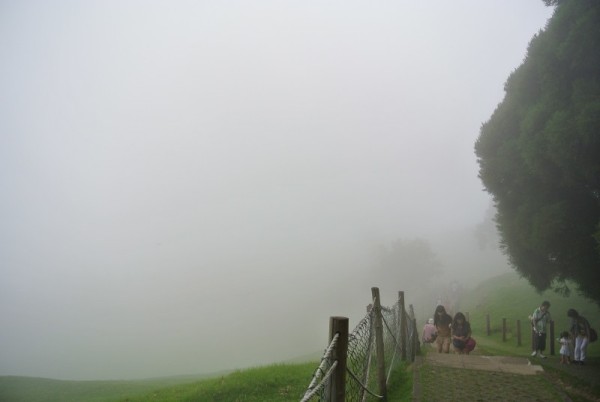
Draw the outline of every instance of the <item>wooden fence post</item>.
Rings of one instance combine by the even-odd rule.
[[[507,329],[506,322],[506,318],[503,318],[502,321],[502,341],[505,342],[506,340],[506,335]]]
[[[414,362],[416,355],[417,352],[419,348],[419,335],[417,330],[416,317],[415,319],[414,309],[412,304],[409,305],[410,315],[411,321],[413,326],[413,330],[411,357],[411,362]]]
[[[517,346],[521,346],[522,345],[521,330],[521,322],[519,319],[516,321],[517,333]]]
[[[407,357],[406,349],[407,341],[406,337],[407,335],[407,324],[405,307],[404,292],[400,290],[399,295],[399,299],[400,321],[401,329],[400,336],[401,358],[402,361],[406,361]]]
[[[329,393],[329,402],[344,402],[346,399],[345,391],[347,363],[348,335],[349,321],[347,317],[330,317],[329,344],[336,334],[340,334],[335,347],[332,349],[332,361],[337,361],[337,366],[331,379]]]
[[[491,334],[490,323],[490,318],[489,314],[486,314],[486,332],[488,336]]]
[[[375,287],[371,288],[374,301],[375,317],[375,336],[377,363],[377,372],[380,396],[381,395],[384,401],[387,399],[386,392],[386,378],[384,354],[383,327],[383,323],[381,311],[381,306],[379,288]]]
[[[550,322],[550,340],[549,338],[550,346],[550,353],[553,357],[555,354],[555,333],[554,322],[552,319]]]
[[[537,341],[536,337],[537,337],[534,326],[532,324],[531,329],[531,345],[532,351],[536,351],[537,349]]]
[[[418,333],[416,327],[417,329],[417,322],[416,317],[412,319],[414,331],[413,334],[413,346],[411,356],[411,362],[415,362],[416,355],[420,348]]]

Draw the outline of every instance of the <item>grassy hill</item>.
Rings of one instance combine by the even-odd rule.
[[[312,361],[281,364],[238,371],[209,378],[193,377],[178,377],[140,381],[64,381],[18,377],[0,377],[0,402],[147,402],[151,401],[172,402],[239,401],[283,402],[299,400],[307,387],[318,364],[319,355]],[[575,294],[567,298],[552,292],[537,293],[527,282],[513,272],[486,281],[465,292],[461,300],[460,309],[464,312],[468,312],[473,329],[473,335],[478,341],[477,353],[493,354],[528,355],[530,350],[530,331],[527,317],[544,300],[549,300],[552,305],[550,309],[557,333],[568,327],[567,308],[574,308],[589,319],[593,327],[600,329],[600,310],[597,305]],[[393,374],[389,397],[390,402],[410,400],[410,374],[400,368]],[[600,341],[589,346],[588,355],[595,361],[600,362]],[[517,319],[521,320],[523,345],[517,347],[515,325]],[[502,318],[507,318],[508,330],[506,342],[502,340]],[[486,335],[486,314],[490,314],[492,334]],[[588,383],[596,383],[592,379]]]
[[[5,376],[0,378],[0,402],[135,402],[150,401],[172,402],[195,401],[236,401],[242,396],[244,401],[280,402],[300,399],[306,388],[318,363],[313,362],[298,364],[283,364],[238,371],[221,376],[205,379],[190,377],[178,377],[137,381],[63,381],[47,379]]]
[[[525,280],[521,278],[515,273],[509,273],[485,281],[471,290],[467,290],[463,296],[460,309],[464,312],[468,312],[473,330],[474,336],[489,348],[490,352],[516,354],[523,353],[516,346],[516,321],[520,320],[521,324],[523,352],[529,350],[531,333],[528,317],[545,299],[551,302],[550,312],[555,323],[555,338],[561,331],[569,329],[569,319],[566,315],[568,308],[574,308],[587,318],[594,328],[600,328],[600,308],[588,299],[581,297],[574,292],[568,297],[562,296],[552,291],[547,291],[540,294]],[[502,318],[506,318],[508,331],[506,342],[502,342]],[[489,313],[492,332],[490,336],[486,336],[486,317]],[[593,343],[588,350],[592,353],[598,353],[597,347]]]
[[[0,376],[0,402],[113,402],[134,395],[145,394],[154,390],[171,386],[175,386],[198,381],[206,376],[185,376],[132,381],[68,381],[40,378],[12,376]]]

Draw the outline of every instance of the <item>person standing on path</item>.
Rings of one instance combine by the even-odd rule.
[[[574,364],[584,365],[584,362],[586,358],[586,352],[590,336],[590,323],[574,309],[568,309],[567,316],[571,318],[571,327],[570,331],[575,342],[574,355]]]
[[[543,301],[541,305],[535,310],[533,314],[529,317],[531,321],[534,334],[533,341],[533,351],[531,354],[532,357],[538,356],[542,359],[547,357],[541,353],[545,350],[546,344],[546,335],[549,324],[552,319],[549,310],[551,304],[547,301]]]
[[[437,331],[437,336],[436,341],[438,353],[449,353],[449,351],[451,340],[451,328],[452,318],[446,311],[443,305],[437,305],[434,315],[434,325]]]

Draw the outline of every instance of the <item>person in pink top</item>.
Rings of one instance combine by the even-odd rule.
[[[425,343],[433,343],[435,340],[437,335],[437,331],[435,327],[433,318],[429,318],[422,331],[422,342]]]

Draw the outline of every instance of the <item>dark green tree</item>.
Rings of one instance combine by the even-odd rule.
[[[497,211],[496,222],[501,238],[501,245],[513,266],[540,291],[553,287],[568,291],[564,281],[571,280],[577,284],[580,291],[600,304],[600,137],[600,0],[562,0],[549,3],[557,6],[545,29],[534,36],[529,45],[526,59],[509,77],[505,85],[505,97],[482,128],[475,149],[480,169],[479,175],[486,189],[493,197]]]

